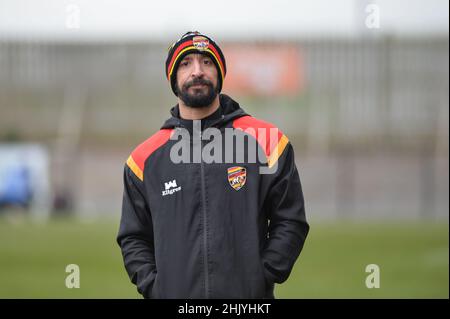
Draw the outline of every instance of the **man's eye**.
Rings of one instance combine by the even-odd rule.
[[[204,64],[208,64],[207,65],[212,63],[212,61],[208,59],[209,60],[204,60]]]
[[[189,62],[187,61],[183,61],[179,64],[182,66],[187,66]]]

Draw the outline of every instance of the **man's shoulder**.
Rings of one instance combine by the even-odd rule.
[[[271,123],[248,115],[237,118],[233,122],[233,128],[241,130],[249,134],[254,137],[263,149],[266,155],[269,159],[274,156],[278,157],[282,152],[285,148],[289,141],[288,137],[284,134],[282,130],[275,125]],[[278,156],[274,154],[275,149],[277,152]]]
[[[153,153],[162,146],[169,140],[172,133],[174,129],[161,129],[148,138],[136,147],[131,153],[127,160],[127,165],[135,174],[139,179],[143,180],[143,176],[144,166],[146,161],[150,156]]]
[[[238,128],[244,130],[248,128],[259,129],[275,129],[281,132],[282,133],[280,129],[275,125],[269,122],[254,117],[250,115],[246,115],[241,117],[240,117],[233,120],[233,126],[234,128]]]

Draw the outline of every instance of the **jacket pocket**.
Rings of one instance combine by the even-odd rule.
[[[274,283],[271,278],[271,277],[268,276],[268,272],[269,272],[264,265],[262,261],[260,262],[261,266],[261,270],[263,275],[264,281],[264,295],[263,299],[274,299]]]
[[[270,283],[267,277],[265,268],[262,261],[260,261],[260,269],[262,285],[264,290],[264,295],[266,294],[269,287],[270,287]]]
[[[158,278],[158,274],[156,274],[153,284],[151,289],[149,298],[152,299],[158,299],[160,298],[159,289]]]

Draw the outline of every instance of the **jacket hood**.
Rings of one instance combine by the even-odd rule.
[[[248,115],[240,106],[237,102],[227,95],[221,93],[219,96],[220,107],[222,110],[222,115],[220,119],[211,124],[211,126],[220,124],[220,127],[224,125],[228,122],[243,116]],[[172,117],[165,121],[161,129],[168,129],[177,127],[181,126],[181,121],[184,121],[180,118],[179,111],[179,106],[178,104],[171,108],[170,112]]]

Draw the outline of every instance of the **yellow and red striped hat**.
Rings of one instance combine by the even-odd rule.
[[[169,47],[168,54],[166,61],[166,75],[171,85],[173,92],[177,95],[175,88],[177,69],[181,60],[188,54],[193,53],[198,53],[210,56],[218,71],[218,91],[220,93],[226,73],[226,65],[224,56],[220,48],[211,38],[196,31],[191,31],[186,33],[178,40]]]

